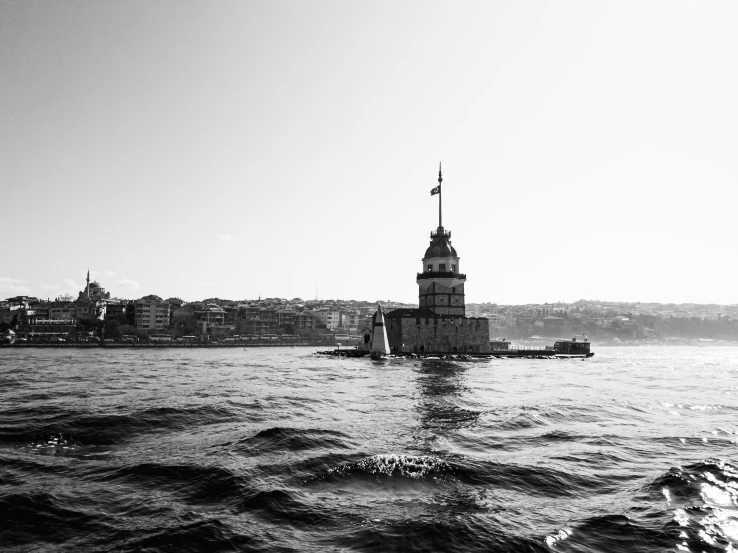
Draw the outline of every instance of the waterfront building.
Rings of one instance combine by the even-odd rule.
[[[239,316],[239,310],[237,306],[232,305],[228,305],[223,307],[224,313],[224,323],[230,325],[235,325]]]
[[[290,325],[294,327],[295,322],[295,318],[297,314],[293,309],[287,308],[278,309],[275,313],[276,319],[276,325],[282,327]]]
[[[199,323],[212,324],[223,324],[225,317],[225,310],[213,303],[209,303],[200,309],[195,311],[196,317]]]
[[[240,322],[239,325],[240,331],[247,334],[260,334],[269,333],[273,322],[262,319],[258,316],[250,317]]]
[[[117,322],[122,325],[126,323],[127,307],[125,304],[109,304],[106,306],[105,319],[107,321],[113,321]]]
[[[3,305],[0,315],[0,324],[7,324],[12,327],[21,323],[29,322],[29,314],[33,314],[35,307],[41,303],[36,297],[18,296],[17,297],[7,298]]]
[[[49,303],[49,320],[58,320],[77,321],[77,307],[74,302],[62,301],[55,301]]]
[[[441,191],[442,175],[439,167],[438,186],[431,191],[431,195],[439,195],[439,224],[437,230],[429,235],[431,240],[422,260],[421,272],[417,274],[416,281],[419,288],[419,309],[400,308],[387,313],[385,322],[390,346],[392,352],[444,353],[465,352],[483,353],[490,351],[489,320],[483,317],[466,317],[465,310],[464,287],[467,276],[460,272],[460,258],[451,243],[451,232],[446,230],[442,223]]]
[[[170,316],[170,304],[157,295],[148,295],[140,299],[135,302],[135,320],[137,329],[157,329],[159,330],[168,328]]]
[[[170,304],[172,310],[185,304],[185,302],[180,298],[175,297],[171,297],[164,300]]]
[[[212,303],[208,303],[202,308],[195,311],[197,322],[197,326],[202,334],[206,334],[211,333],[210,328],[225,324],[225,310],[216,304]]]
[[[239,313],[238,318],[245,320],[258,316],[259,312],[260,306],[254,303],[246,303],[240,304],[238,306]]]
[[[316,324],[316,328],[324,328],[332,330],[338,329],[341,325],[341,312],[333,309],[324,309],[322,310],[318,310],[314,312]]]
[[[172,316],[176,322],[187,320],[195,317],[195,306],[190,303],[172,309]]]
[[[297,329],[306,330],[315,330],[315,317],[312,311],[306,311],[301,312],[296,315],[295,320],[295,325]]]
[[[18,325],[18,335],[24,336],[28,338],[41,337],[65,337],[76,332],[77,328],[74,320],[66,319],[60,320],[41,320],[22,323]]]
[[[257,314],[260,319],[265,320],[271,322],[275,322],[276,318],[275,311],[276,313],[276,309],[271,303],[270,305],[262,306],[258,309]]]
[[[212,338],[220,338],[232,334],[235,329],[234,325],[214,323],[206,327],[206,331],[202,334],[208,334]]]
[[[560,330],[563,326],[566,321],[563,318],[552,315],[542,318],[543,326],[547,329]]]
[[[4,302],[0,304],[0,324],[9,324],[11,320],[11,307],[9,303]]]
[[[342,319],[341,326],[346,330],[350,332],[355,332],[359,329],[362,319],[361,314],[357,311],[346,311],[342,313]]]
[[[49,306],[47,302],[39,302],[31,307],[27,312],[28,314],[28,318],[35,321],[48,320],[50,319],[50,310]]]
[[[91,321],[95,318],[97,306],[97,300],[78,300],[74,303],[75,315],[78,321]]]
[[[16,305],[23,305],[28,306],[39,302],[40,301],[37,297],[21,296],[15,296],[17,297],[6,298],[6,300],[11,306]]]

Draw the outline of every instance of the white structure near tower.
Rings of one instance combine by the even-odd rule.
[[[374,316],[371,340],[370,355],[373,358],[385,357],[390,351],[383,312],[379,303],[377,310]]]

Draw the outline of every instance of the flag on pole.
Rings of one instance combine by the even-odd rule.
[[[433,195],[440,194],[441,190],[441,186],[439,183],[439,185],[433,188],[430,192],[431,196]]]

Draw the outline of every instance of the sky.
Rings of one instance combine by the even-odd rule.
[[[68,1],[0,0],[0,299],[21,294],[52,298],[82,290],[87,270],[115,297],[136,298],[149,294],[185,299],[332,298],[418,302],[415,276],[438,220],[438,196],[429,196],[443,161],[443,221],[461,258],[467,301],[517,304],[587,300],[737,304],[738,226],[736,219],[738,168],[738,3],[727,1],[404,1]]]

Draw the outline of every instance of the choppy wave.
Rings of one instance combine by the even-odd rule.
[[[653,495],[661,493],[670,507],[674,509],[671,527],[679,530],[678,548],[697,549],[705,551],[723,551],[738,544],[738,467],[722,459],[708,459],[700,462],[673,469],[657,479],[649,486],[649,490]]]
[[[58,445],[62,447],[62,441],[69,445],[93,444],[98,445],[116,444],[143,434],[188,430],[200,426],[225,423],[242,420],[243,416],[228,408],[207,405],[205,406],[175,408],[171,407],[152,408],[125,414],[93,414],[78,410],[67,409],[57,406],[36,408],[26,407],[7,410],[0,412],[0,420],[11,422],[0,427],[0,443],[26,443],[28,448],[38,447],[41,443],[52,444],[54,435],[60,437]],[[259,420],[255,416],[249,420]]]
[[[242,352],[238,350],[87,352],[1,350],[0,367],[0,548],[12,551],[394,551],[611,552],[735,551],[738,547],[738,473],[735,413],[738,395],[728,373],[738,366],[738,349],[720,348],[712,360],[709,347],[677,356],[673,350],[613,348],[585,362],[421,360],[377,364],[362,360],[323,360],[298,349]]]
[[[222,445],[234,452],[245,455],[259,455],[271,452],[288,451],[292,452],[313,449],[349,449],[349,437],[341,432],[324,429],[307,429],[274,427],[260,431],[252,436],[241,439],[234,443],[227,443]]]
[[[454,475],[460,471],[442,459],[428,456],[414,456],[391,454],[387,455],[377,455],[352,463],[343,464],[327,471],[326,476],[374,475],[385,477],[420,479],[432,478],[436,479]]]

